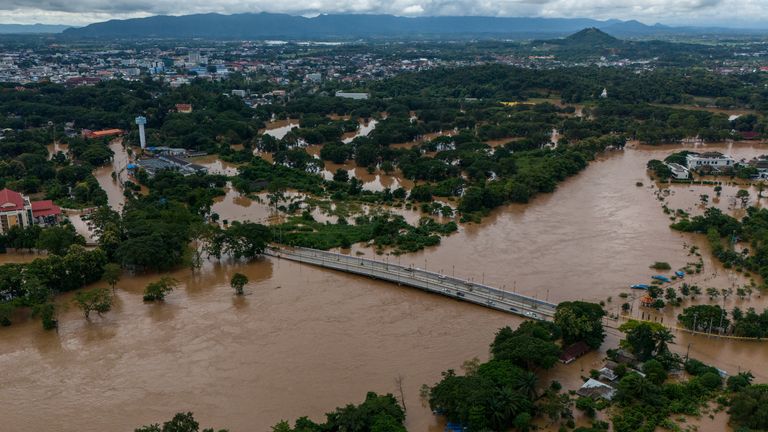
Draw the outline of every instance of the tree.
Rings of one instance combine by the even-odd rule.
[[[663,365],[658,361],[654,359],[650,359],[643,364],[643,371],[646,375],[646,378],[656,385],[661,385],[667,378],[667,373]]]
[[[231,286],[235,291],[237,295],[244,295],[244,290],[243,292],[244,286],[249,282],[248,277],[240,273],[235,273],[232,277],[230,283]]]
[[[37,248],[46,250],[50,253],[58,255],[65,255],[72,244],[85,245],[85,239],[75,231],[74,227],[70,224],[65,225],[50,227],[41,231],[37,241]]]
[[[560,303],[557,307],[554,320],[556,325],[561,329],[564,343],[571,344],[582,340],[588,344],[591,348],[598,348],[602,343],[605,337],[602,321],[605,312],[599,304],[578,301]]]
[[[726,318],[727,312],[718,305],[696,305],[684,309],[682,313],[678,315],[678,320],[685,328],[697,331],[707,331],[718,328],[725,330],[731,322]]]
[[[76,293],[73,302],[83,311],[85,319],[90,320],[90,313],[94,311],[100,316],[104,313],[108,312],[111,308],[113,303],[113,297],[107,288],[96,288],[88,290],[83,290]]]
[[[727,383],[728,390],[735,392],[741,391],[751,385],[754,378],[754,376],[749,370],[744,372],[740,372],[736,375],[731,376],[727,378]]]
[[[164,301],[166,295],[175,289],[178,283],[177,280],[169,276],[162,276],[158,281],[148,284],[144,290],[143,301]]]
[[[749,201],[749,193],[746,189],[741,189],[737,191],[736,196],[741,202],[741,204],[742,208],[746,207]]]
[[[740,426],[754,430],[764,430],[768,429],[768,385],[750,385],[734,396],[731,402],[731,406],[728,412],[731,417],[731,421]]]
[[[107,263],[104,267],[103,279],[109,284],[112,290],[114,294],[116,284],[120,279],[122,274],[122,270],[118,264],[112,263]]]
[[[491,347],[491,351],[494,359],[509,361],[516,365],[529,370],[537,368],[549,369],[555,365],[561,352],[559,346],[554,343],[555,335],[551,323],[537,322],[525,322],[514,331],[509,327],[504,327],[497,332]]]
[[[199,423],[194,418],[193,414],[189,412],[186,413],[178,413],[170,420],[165,422],[162,427],[158,424],[147,425],[135,429],[135,432],[200,432]],[[214,432],[214,430],[210,428],[202,429],[202,432]],[[226,430],[222,429],[217,432],[227,432]]]

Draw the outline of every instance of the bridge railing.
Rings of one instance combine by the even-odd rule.
[[[273,248],[276,253],[289,254],[296,256],[323,260],[357,266],[367,266],[368,268],[395,274],[405,278],[410,277],[419,278],[431,281],[440,286],[450,286],[458,290],[482,293],[499,298],[517,302],[534,309],[555,310],[557,305],[537,298],[506,291],[483,284],[474,282],[411,266],[405,266],[387,261],[375,260],[332,252],[300,247],[282,248]]]

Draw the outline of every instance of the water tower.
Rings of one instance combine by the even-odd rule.
[[[141,148],[143,151],[146,147],[145,126],[147,122],[146,118],[142,116],[137,116],[134,122],[138,125],[139,129],[139,135]]]

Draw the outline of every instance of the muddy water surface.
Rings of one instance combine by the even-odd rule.
[[[121,210],[125,202],[122,185],[127,179],[127,173],[126,168],[129,161],[129,156],[122,143],[122,139],[112,141],[109,145],[110,149],[114,152],[113,163],[95,169],[94,174],[100,185],[107,192],[109,206],[117,211]]]
[[[24,322],[0,329],[1,415],[6,430],[130,430],[137,425],[162,420],[181,410],[193,410],[202,423],[239,431],[264,430],[281,419],[307,415],[318,420],[335,406],[361,401],[366,391],[392,392],[397,374],[405,376],[409,431],[441,431],[439,423],[417,398],[420,384],[437,382],[443,369],[456,368],[471,357],[487,358],[488,346],[497,327],[520,323],[516,317],[397,286],[267,258],[250,264],[207,264],[198,275],[183,269],[174,275],[182,284],[163,305],[142,304],[141,289],[157,276],[125,277],[119,285],[115,310],[87,323],[72,306],[60,313],[61,331],[44,333],[37,322]],[[554,301],[579,299],[598,301],[613,297],[608,309],[618,307],[618,294],[656,273],[647,267],[655,261],[668,261],[675,269],[693,260],[686,248],[693,243],[704,249],[704,273],[693,278],[704,286],[743,283],[744,277],[728,273],[709,258],[703,238],[673,232],[644,170],[649,158],[662,158],[676,149],[638,147],[606,154],[577,176],[564,182],[554,194],[540,196],[528,205],[512,205],[496,211],[480,225],[469,225],[428,251],[399,258],[416,266],[464,277]],[[674,350],[684,353],[690,343],[691,355],[733,373],[750,368],[760,381],[768,380],[763,361],[768,357],[768,345],[679,335]],[[571,388],[579,385],[578,374],[601,363],[597,353],[567,367],[557,367],[547,378],[556,378]],[[235,271],[245,273],[251,280],[244,298],[234,298],[227,282]],[[752,144],[735,144],[731,147],[709,146],[742,157],[765,153],[768,148]],[[762,310],[765,300],[755,296],[743,302]],[[608,347],[617,344],[619,333],[609,329]],[[722,425],[703,422],[701,430],[722,430]],[[264,210],[255,205],[254,220]],[[728,299],[729,306],[742,300]]]

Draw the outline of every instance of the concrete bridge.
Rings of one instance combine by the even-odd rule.
[[[266,255],[344,272],[356,274],[418,288],[428,292],[442,295],[531,319],[552,321],[557,305],[531,297],[498,289],[482,284],[416,268],[403,266],[384,261],[363,258],[307,248],[288,248],[276,247],[266,250]]]

